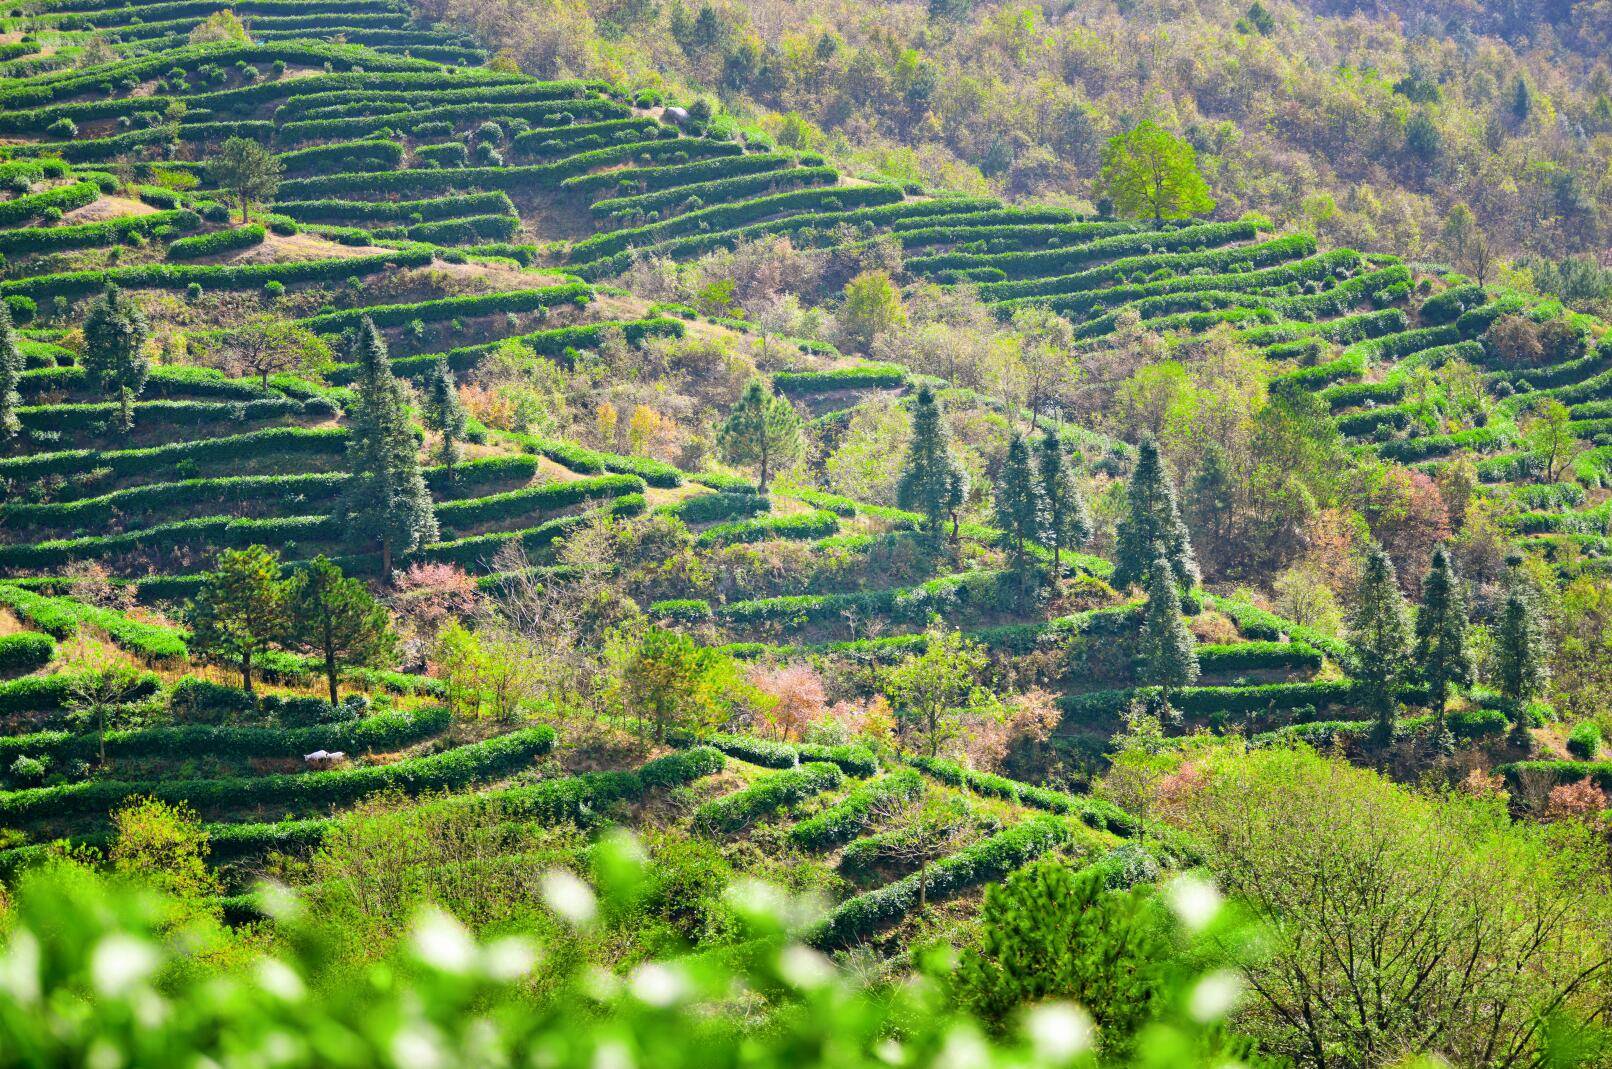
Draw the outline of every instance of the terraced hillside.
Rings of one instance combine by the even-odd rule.
[[[1471,494],[1505,538],[1561,566],[1592,569],[1609,552],[1612,349],[1604,324],[1431,267],[1274,234],[1262,219],[1136,222],[845,176],[807,154],[654,94],[588,81],[545,82],[482,66],[486,52],[389,1],[259,0],[233,5],[245,35],[213,3],[26,2],[0,21],[0,294],[19,330],[18,432],[0,454],[0,638],[17,652],[15,678],[0,684],[0,840],[12,865],[57,836],[104,842],[109,811],[139,795],[188,803],[211,827],[216,860],[235,866],[233,891],[275,851],[307,851],[354,805],[384,794],[481,807],[511,822],[587,824],[648,811],[691,834],[788,848],[814,867],[839,903],[819,936],[823,946],[872,938],[933,900],[994,879],[1054,845],[1084,857],[1118,849],[1141,826],[1107,801],[974,772],[944,761],[706,735],[695,749],[643,745],[609,771],[591,768],[548,694],[513,716],[481,717],[483,690],[503,714],[496,672],[462,692],[439,646],[407,652],[404,672],[355,667],[341,676],[353,703],[311,698],[321,666],[285,642],[259,659],[272,693],[259,701],[216,682],[229,667],[194,651],[189,608],[224,549],[269,546],[295,575],[315,556],[382,589],[400,572],[461,569],[494,604],[535,587],[609,590],[589,605],[757,666],[812,664],[833,682],[834,698],[876,707],[894,666],[960,631],[994,682],[1054,692],[1056,728],[1001,766],[1081,792],[1101,769],[1111,737],[1166,702],[1187,730],[1295,737],[1383,760],[1370,742],[1366,684],[1337,629],[1286,619],[1224,575],[1186,596],[1202,680],[1161,692],[1140,663],[1147,598],[1113,587],[1112,536],[1080,551],[1021,545],[984,506],[983,469],[953,538],[936,540],[922,514],[830,491],[823,462],[850,425],[913,407],[922,388],[976,438],[1052,434],[1080,465],[1092,500],[1122,498],[1135,446],[1027,386],[1004,393],[909,366],[799,310],[780,325],[709,289],[692,302],[621,285],[785,238],[839,282],[891,265],[912,303],[976,302],[1004,322],[1028,309],[1067,320],[1069,352],[1078,364],[1152,340],[1171,353],[1209,337],[1253,352],[1270,371],[1261,393],[1301,396],[1321,405],[1355,457],[1374,456],[1441,477],[1471,465]],[[436,535],[398,559],[342,519],[359,434],[362,332],[384,338],[392,374],[408,383]],[[754,371],[805,415],[811,455],[764,491],[712,459],[710,419]],[[122,397],[86,359],[85,315],[109,284],[148,318],[154,363],[136,391]],[[1449,715],[1454,738],[1484,767],[1521,757],[1498,696],[1469,687]],[[965,812],[943,856],[897,839],[920,787]],[[427,393],[444,372],[470,402],[462,459],[442,464],[441,430],[424,427]],[[261,145],[284,171],[266,195],[226,187],[219,159]],[[1424,689],[1397,689],[1410,762],[1439,740]],[[646,560],[587,557],[602,532],[630,530]],[[1563,778],[1609,775],[1603,762],[1524,767]],[[344,767],[316,768],[308,752],[341,751]],[[600,400],[614,386],[635,400],[630,414]],[[1022,557],[1034,561],[1035,594],[1022,595]],[[738,728],[766,730],[765,716],[735,713]]]

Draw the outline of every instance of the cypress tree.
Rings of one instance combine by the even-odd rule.
[[[104,293],[91,305],[83,325],[85,344],[83,363],[85,370],[98,381],[104,390],[115,395],[119,401],[121,426],[126,431],[133,426],[132,407],[134,400],[143,389],[151,366],[143,351],[150,334],[149,322],[139,305],[115,286],[108,286]]]
[[[1017,578],[1021,597],[1025,591],[1029,574],[1028,544],[1043,537],[1046,527],[1047,511],[1041,485],[1032,467],[1029,445],[1021,434],[1015,434],[1012,439],[996,486],[994,506],[995,521],[1008,538],[1012,554],[1014,574]]]
[[[1398,586],[1394,565],[1381,547],[1374,544],[1368,548],[1355,600],[1348,617],[1349,669],[1356,680],[1363,704],[1376,720],[1379,736],[1384,742],[1392,738],[1396,730],[1395,715],[1398,692],[1410,662],[1412,635],[1408,608]]]
[[[1139,444],[1137,462],[1128,487],[1129,514],[1119,523],[1112,583],[1119,590],[1148,582],[1148,570],[1160,555],[1170,564],[1177,586],[1190,587],[1199,581],[1199,571],[1187,529],[1182,521],[1174,489],[1156,443],[1149,437]]]
[[[804,450],[800,419],[788,399],[770,391],[760,378],[755,378],[749,383],[727,419],[718,429],[717,444],[725,460],[738,465],[755,465],[758,470],[758,490],[766,494],[771,475],[778,468],[799,459]]]
[[[1181,600],[1172,563],[1161,554],[1154,561],[1147,574],[1147,598],[1138,654],[1138,679],[1142,684],[1160,687],[1164,715],[1176,718],[1170,700],[1173,692],[1196,681],[1201,673],[1194,639],[1186,624],[1181,607]]]
[[[8,306],[0,301],[0,443],[7,442],[20,433],[21,428],[16,411],[21,402],[17,387],[24,367],[24,362]]]
[[[1092,536],[1091,518],[1075,477],[1075,471],[1060,440],[1055,435],[1047,434],[1041,441],[1038,475],[1046,510],[1044,539],[1053,553],[1054,575],[1061,575],[1061,551],[1085,544]]]
[[[445,358],[439,357],[425,383],[423,416],[426,426],[440,435],[439,463],[445,468],[449,482],[455,478],[454,468],[461,456],[458,443],[464,437],[467,421],[467,415],[460,401],[456,383]]]
[[[938,537],[942,521],[950,514],[953,525],[953,538],[957,533],[957,514],[967,496],[967,475],[951,446],[941,409],[930,388],[926,385],[919,388],[913,408],[912,436],[897,488],[898,503],[902,508],[920,512],[925,516],[927,531]]]
[[[1453,740],[1444,714],[1450,687],[1470,685],[1473,680],[1473,662],[1467,647],[1467,612],[1464,588],[1444,548],[1440,547],[1434,551],[1431,568],[1424,582],[1422,601],[1416,616],[1415,627],[1414,661],[1429,690],[1429,702],[1436,719],[1435,739],[1440,750],[1447,752],[1453,749]]]
[[[350,414],[351,433],[346,462],[352,479],[343,501],[342,516],[354,540],[378,547],[382,554],[384,580],[390,582],[393,560],[436,538],[438,533],[431,500],[420,471],[416,439],[408,418],[403,390],[390,368],[386,346],[373,322],[366,316],[349,336],[347,359],[360,367]]]
[[[1534,597],[1515,574],[1496,628],[1495,674],[1504,709],[1513,721],[1512,741],[1526,750],[1532,750],[1532,737],[1529,732],[1528,703],[1542,694],[1549,679],[1543,626]]]

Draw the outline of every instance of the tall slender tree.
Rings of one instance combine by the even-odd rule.
[[[748,383],[727,419],[718,429],[717,444],[724,459],[736,465],[755,465],[758,473],[758,490],[766,494],[770,479],[777,469],[798,460],[805,450],[800,419],[788,399],[771,391],[759,377]]]
[[[108,286],[101,296],[92,303],[83,324],[85,344],[83,363],[86,372],[96,379],[104,390],[115,395],[119,403],[121,427],[126,431],[134,425],[132,407],[135,399],[143,389],[149,374],[150,364],[144,350],[150,335],[149,321],[138,303],[115,286]]]
[[[1047,509],[1042,487],[1032,466],[1030,447],[1022,435],[1016,433],[1011,440],[995,489],[994,510],[996,524],[1008,538],[1012,559],[1012,566],[1021,598],[1026,594],[1031,570],[1029,546],[1043,537],[1046,529]]]
[[[424,391],[424,421],[426,426],[440,435],[441,440],[438,455],[439,462],[445,469],[449,482],[456,478],[455,467],[462,455],[458,444],[464,437],[467,424],[467,415],[459,397],[457,385],[445,357],[439,357],[426,380]]]
[[[354,541],[378,547],[382,555],[384,581],[390,582],[393,560],[436,538],[438,530],[429,494],[421,474],[415,434],[409,422],[403,389],[391,371],[386,346],[373,322],[366,315],[348,338],[348,359],[359,367],[354,400],[349,409],[351,431],[346,462],[352,479],[342,502],[342,514]]]
[[[1061,552],[1086,544],[1092,536],[1091,517],[1077,481],[1075,471],[1062,441],[1053,433],[1042,437],[1037,472],[1046,509],[1044,540],[1053,553],[1054,575],[1061,575]]]
[[[1415,621],[1414,662],[1429,691],[1429,704],[1436,718],[1435,741],[1439,749],[1450,753],[1454,743],[1445,715],[1448,692],[1452,686],[1468,686],[1473,680],[1473,661],[1467,646],[1467,608],[1463,586],[1445,549],[1440,546],[1433,555],[1431,568],[1423,584],[1423,596]]]
[[[1156,443],[1149,437],[1139,443],[1137,461],[1128,486],[1128,512],[1118,526],[1113,585],[1120,590],[1147,583],[1149,567],[1162,555],[1169,563],[1177,586],[1190,587],[1200,580],[1199,570],[1187,529],[1182,520],[1174,488]]]
[[[1393,563],[1379,545],[1372,544],[1367,551],[1354,603],[1348,616],[1349,668],[1357,683],[1362,702],[1375,719],[1380,740],[1391,740],[1396,730],[1395,712],[1400,687],[1410,666],[1412,636],[1409,610],[1399,589]]]
[[[1195,641],[1185,622],[1173,567],[1164,555],[1159,555],[1148,570],[1147,595],[1142,632],[1138,652],[1138,679],[1145,685],[1160,687],[1162,710],[1167,717],[1177,718],[1170,700],[1174,692],[1195,682],[1201,672]]]
[[[379,604],[360,580],[344,576],[339,566],[319,555],[292,578],[288,599],[289,617],[288,638],[290,643],[320,658],[326,678],[330,704],[337,705],[339,672],[343,666],[374,666],[382,664],[396,646],[387,610]]]
[[[17,414],[17,409],[21,402],[18,386],[24,366],[24,362],[8,306],[0,301],[0,443],[8,442],[20,433],[21,427]]]
[[[940,405],[929,386],[920,386],[913,405],[912,435],[897,487],[897,503],[903,508],[922,513],[926,519],[926,530],[938,539],[943,521],[950,515],[955,539],[958,525],[958,513],[966,498],[968,483],[966,472],[952,447]]]
[[[1528,704],[1543,693],[1549,680],[1544,629],[1534,594],[1514,571],[1510,579],[1509,588],[1495,631],[1495,676],[1504,709],[1513,721],[1512,741],[1525,750],[1532,750]]]

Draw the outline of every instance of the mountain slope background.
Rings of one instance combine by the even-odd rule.
[[[420,11],[465,28],[540,77],[585,73],[712,93],[743,118],[756,119],[795,147],[822,149],[852,168],[981,192],[1058,197],[1088,205],[1104,139],[1149,116],[1182,131],[1199,151],[1227,219],[1251,208],[1335,243],[1433,261],[1459,259],[1444,226],[1456,205],[1470,206],[1498,256],[1603,259],[1612,239],[1612,72],[1606,58],[1612,13],[1601,0],[1555,5],[1450,4],[1408,5],[1187,2],[1008,4],[956,2],[932,4],[557,2],[530,5],[481,0],[430,0]],[[1604,278],[1571,294],[1592,303],[1606,300]]]

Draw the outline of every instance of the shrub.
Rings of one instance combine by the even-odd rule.
[[[252,695],[237,687],[220,684],[192,676],[187,676],[179,681],[169,693],[168,707],[175,720],[182,723],[212,725],[224,724],[251,717],[258,710]]]
[[[1070,840],[1069,828],[1058,816],[1040,815],[1020,823],[887,886],[857,896],[839,905],[807,938],[811,944],[824,949],[844,947],[866,939],[903,918],[919,906],[920,889],[927,900],[937,900],[1006,876],[1036,857]]]
[[[265,240],[266,230],[262,224],[250,224],[234,228],[177,240],[169,244],[167,255],[169,259],[191,259],[215,255],[259,244]],[[199,282],[191,282],[192,286],[200,289]]]
[[[0,678],[9,678],[34,672],[48,664],[55,654],[56,642],[48,635],[36,632],[22,632],[0,637]]]
[[[428,756],[379,765],[324,772],[178,781],[130,781],[102,780],[0,794],[0,814],[9,822],[55,821],[110,810],[129,797],[146,794],[160,801],[184,801],[203,815],[262,805],[286,811],[347,804],[382,790],[400,790],[412,794],[463,786],[480,780],[512,774],[552,748],[556,736],[552,728],[542,725]]]
[[[1569,754],[1582,760],[1590,761],[1595,759],[1600,749],[1602,741],[1600,728],[1595,722],[1586,721],[1576,726],[1567,737],[1566,744]]]
[[[766,817],[815,794],[838,787],[843,781],[843,775],[837,766],[825,763],[811,763],[800,767],[777,772],[762,778],[749,787],[700,806],[694,816],[695,826],[709,833],[730,833],[742,830]]]
[[[726,523],[711,527],[700,533],[699,544],[716,546],[756,542],[773,539],[815,540],[835,534],[839,528],[838,518],[831,512],[817,511],[779,516],[766,516]]]
[[[790,831],[790,841],[803,849],[822,850],[850,841],[865,831],[886,805],[915,798],[924,790],[920,775],[912,770],[901,770],[858,787],[841,802],[806,820],[799,822]]]

